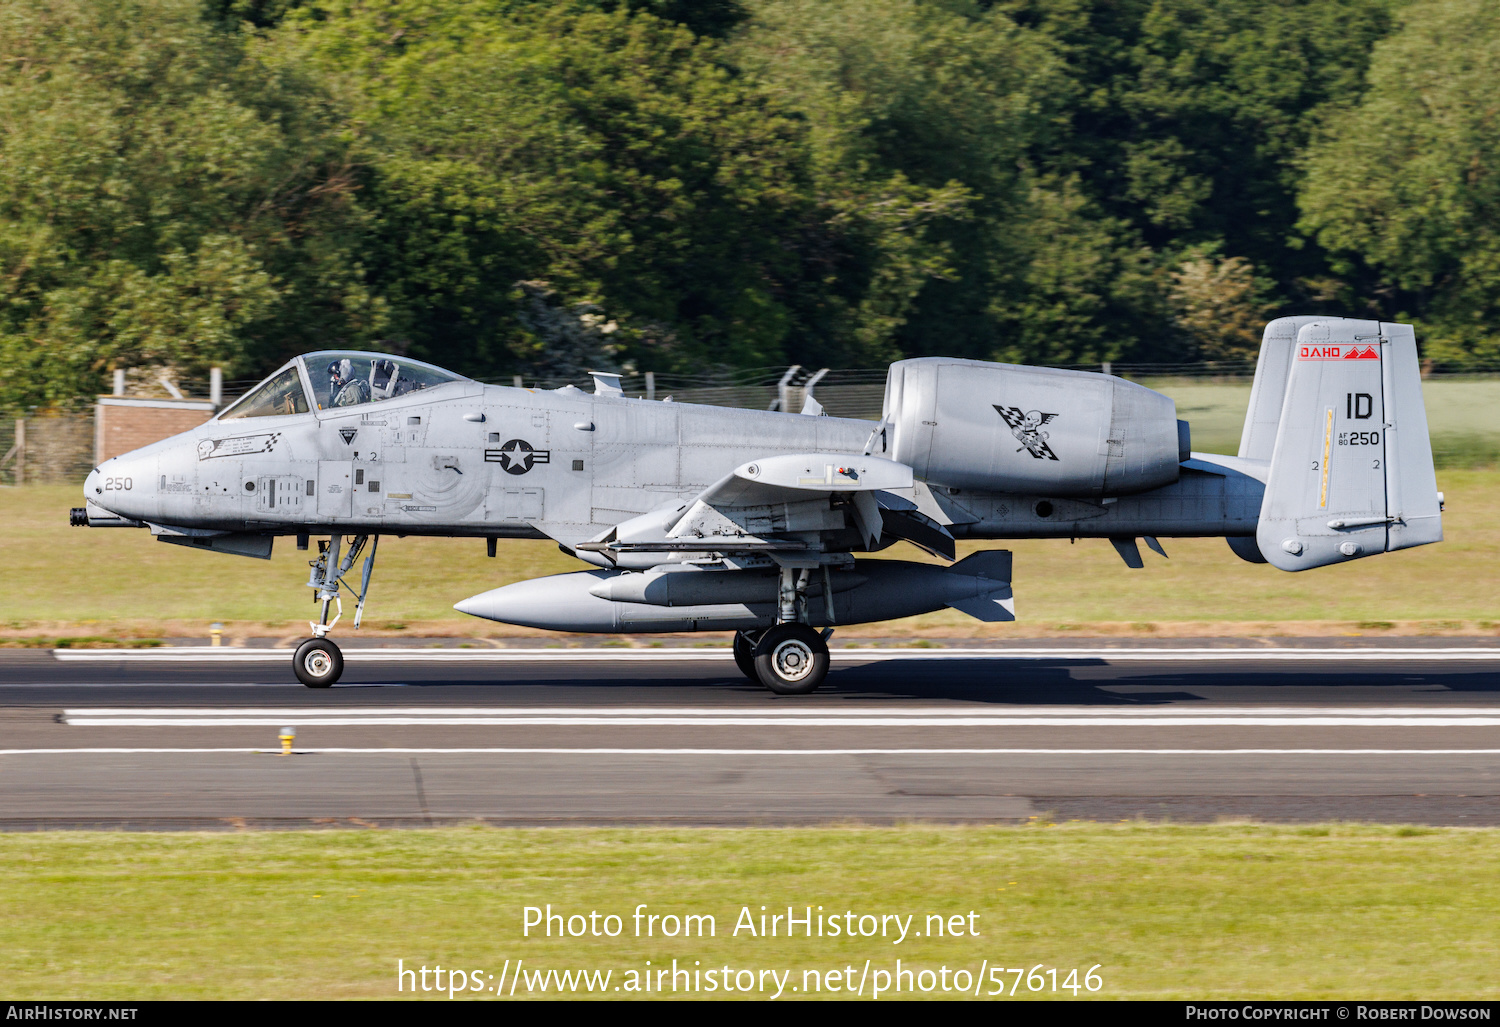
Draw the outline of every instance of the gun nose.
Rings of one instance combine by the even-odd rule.
[[[97,502],[102,495],[102,478],[97,467],[90,472],[85,481],[83,490],[86,501]]]

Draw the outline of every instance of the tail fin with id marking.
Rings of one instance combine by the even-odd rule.
[[[1437,491],[1413,328],[1408,325],[1343,318],[1298,325],[1256,538],[1259,549],[1269,562],[1284,570],[1302,570],[1442,540],[1441,501]]]

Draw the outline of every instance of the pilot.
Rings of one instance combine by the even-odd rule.
[[[334,407],[350,406],[369,401],[370,391],[367,381],[355,377],[351,359],[345,358],[332,362],[328,365],[330,405]]]

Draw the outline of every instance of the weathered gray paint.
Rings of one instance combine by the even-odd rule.
[[[1117,496],[1163,486],[1175,480],[1178,473],[1178,430],[1174,401],[1161,394],[1111,375],[942,358],[921,358],[893,364],[886,392],[886,416],[892,425],[892,458],[911,466],[918,478],[950,487],[992,489],[1002,481],[1009,491],[1036,491],[1058,496]],[[1038,423],[1016,424],[1023,415]]]
[[[809,624],[828,622],[822,575],[834,584],[834,624],[893,618],[949,605],[986,618],[1011,616],[1009,584],[967,561],[949,569],[853,558],[904,537],[949,552],[955,539],[1103,537],[1130,554],[1134,537],[1228,536],[1237,553],[1293,570],[1439,540],[1442,529],[1410,326],[1302,317],[1268,325],[1239,457],[1180,453],[1189,435],[1168,397],[1108,375],[928,357],[892,364],[882,422],[628,399],[607,381],[590,394],[572,386],[549,392],[455,380],[390,400],[299,414],[214,421],[102,464],[89,476],[80,524],[146,525],[169,542],[262,557],[275,534],[383,534],[550,538],[599,569],[511,585],[460,604],[482,616],[581,630],[662,630],[762,626],[777,618],[775,586],[797,576]],[[1321,450],[1333,410],[1355,392],[1368,398],[1347,428],[1381,433],[1353,457],[1341,451],[1327,497],[1311,464]],[[1380,358],[1334,362],[1297,359],[1298,345],[1376,345]]]
[[[1299,329],[1257,537],[1260,550],[1269,562],[1283,570],[1303,570],[1441,540],[1441,522],[1414,339],[1410,326],[1342,319],[1305,324]]]

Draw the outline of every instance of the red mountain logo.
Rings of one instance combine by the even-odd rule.
[[[1298,360],[1380,360],[1379,351],[1374,345],[1348,344],[1342,345],[1300,346],[1298,350]]]

